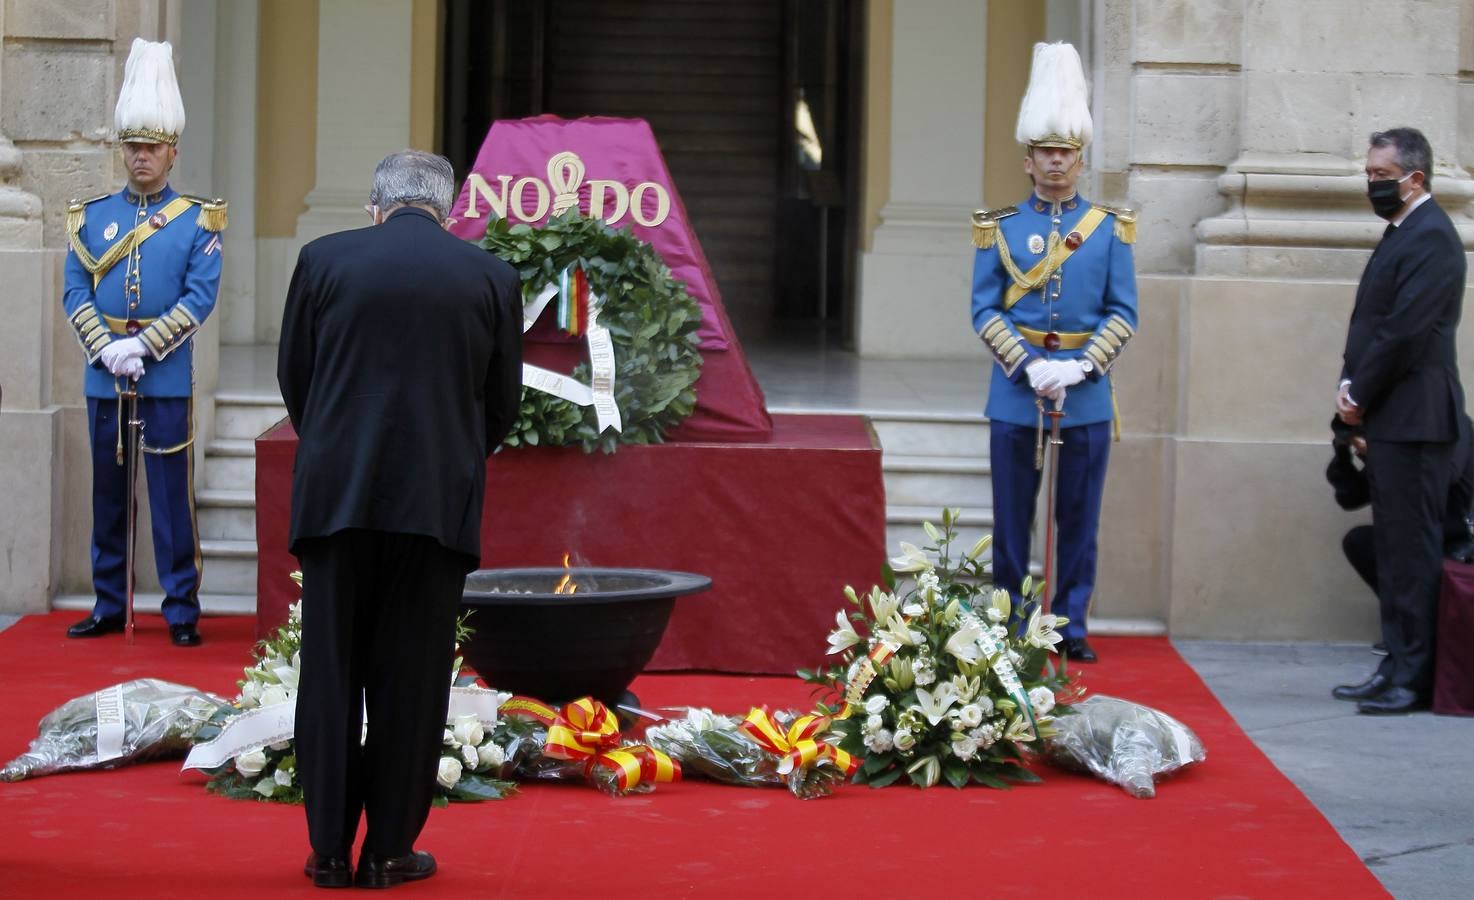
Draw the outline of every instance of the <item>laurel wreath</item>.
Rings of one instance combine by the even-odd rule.
[[[551,446],[579,444],[590,453],[597,447],[612,454],[619,445],[663,443],[666,431],[692,414],[696,400],[695,386],[702,363],[697,332],[701,319],[701,308],[652,247],[629,233],[571,210],[538,227],[494,218],[479,245],[512,265],[521,275],[524,301],[532,299],[570,264],[576,263],[585,273],[591,293],[604,298],[597,321],[608,329],[615,357],[616,381],[614,396],[623,420],[623,431],[600,433],[593,407],[582,407],[546,393],[523,387],[519,417],[503,446]],[[572,377],[587,384],[591,373],[587,360],[574,369]]]

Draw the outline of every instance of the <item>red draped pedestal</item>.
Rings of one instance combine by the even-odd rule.
[[[761,443],[681,443],[621,447],[615,454],[587,454],[576,448],[506,449],[489,460],[481,561],[484,568],[559,565],[566,551],[583,564],[673,569],[702,573],[714,579],[712,591],[678,600],[667,633],[649,668],[785,674],[821,662],[846,583],[864,589],[877,581],[886,550],[881,451],[867,421],[859,416],[775,416],[772,439]],[[292,464],[297,440],[285,420],[257,440],[258,636],[279,626],[298,593],[288,576],[297,564],[287,551]]]

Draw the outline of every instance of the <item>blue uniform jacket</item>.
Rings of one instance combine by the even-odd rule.
[[[995,357],[986,413],[991,420],[1023,426],[1035,426],[1038,413],[1025,369],[1036,358],[1082,358],[1091,360],[1095,370],[1083,382],[1067,389],[1063,428],[1109,421],[1114,417],[1108,371],[1137,326],[1137,296],[1132,249],[1121,233],[1134,234],[1134,215],[1102,207],[1104,219],[1057,268],[1056,275],[1006,308],[1006,291],[1014,280],[1005,267],[998,243],[1005,242],[1015,268],[1026,274],[1047,256],[1051,232],[1056,230],[1062,243],[1077,227],[1093,205],[1078,196],[1059,205],[1059,225],[1052,224],[1053,205],[1033,195],[1020,206],[977,214],[974,218],[974,236],[983,235],[975,255],[971,306],[973,326]],[[1064,336],[1067,345],[1050,353],[1039,338],[1052,331]]]
[[[124,240],[133,229],[166,209],[179,195],[167,185],[161,192],[148,196],[140,210],[139,197],[128,189],[83,204],[74,203],[67,214],[70,243],[65,264],[64,312],[82,344],[88,367],[83,385],[86,397],[115,398],[117,381],[98,361],[98,353],[111,341],[127,336],[127,321],[132,320],[148,351],[143,358],[145,373],[139,384],[140,395],[155,397],[190,397],[193,389],[192,336],[216,305],[221,269],[221,234],[224,224],[224,203],[185,197],[188,205],[137,246],[137,272],[133,272],[132,254],[125,254],[102,273],[96,285],[87,265],[103,260],[110,247]],[[93,258],[85,263],[78,251],[79,245]]]

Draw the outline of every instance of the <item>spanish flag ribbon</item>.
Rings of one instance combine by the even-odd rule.
[[[569,334],[575,336],[582,335],[587,329],[589,302],[589,289],[587,280],[581,268],[571,265],[562,270],[559,276],[557,321],[560,328]]]
[[[882,641],[872,648],[860,665],[856,675],[848,685],[839,711],[834,718],[841,720],[849,718],[856,707],[860,706],[864,696],[879,671],[895,654],[899,648],[892,644]]]
[[[625,792],[642,783],[658,784],[679,781],[681,774],[679,762],[662,752],[643,745],[622,746],[616,717],[603,703],[588,697],[571,702],[558,711],[548,730],[543,753],[549,758],[585,762],[586,770],[599,766],[616,772],[619,792]]]
[[[836,746],[818,738],[831,724],[831,717],[808,714],[797,718],[785,733],[774,720],[766,708],[754,708],[739,727],[741,731],[750,737],[763,749],[782,757],[777,768],[779,774],[786,775],[791,771],[829,762],[849,776],[859,767],[859,760]]]
[[[557,711],[543,702],[527,696],[516,695],[507,699],[498,709],[499,715],[533,720],[549,726],[557,716]]]

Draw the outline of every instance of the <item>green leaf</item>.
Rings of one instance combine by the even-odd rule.
[[[970,782],[971,774],[966,764],[954,758],[948,760],[943,769],[944,778],[955,788],[963,788]]]
[[[896,766],[873,777],[869,778],[868,783],[871,787],[880,788],[889,786],[899,779],[904,773],[904,769],[899,766]]]

